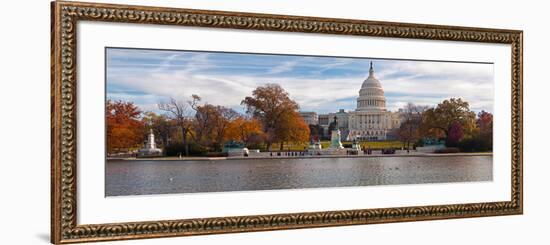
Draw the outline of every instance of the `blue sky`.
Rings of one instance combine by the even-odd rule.
[[[388,109],[394,111],[410,102],[420,105],[434,106],[443,100],[453,97],[460,97],[469,102],[471,109],[477,112],[483,110],[493,112],[494,89],[493,64],[398,60],[391,60],[368,58],[351,58],[231,53],[107,48],[107,98],[118,100],[132,101],[145,111],[158,111],[158,103],[172,98],[186,102],[193,93],[203,97],[203,102],[230,107],[240,112],[244,111],[240,103],[244,97],[249,96],[256,87],[269,83],[279,83],[300,106],[302,111],[315,111],[319,113],[335,112],[339,109],[354,110],[359,90],[363,81],[367,78],[370,61],[374,63],[375,75],[380,81],[385,92]]]

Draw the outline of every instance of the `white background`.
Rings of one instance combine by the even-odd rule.
[[[547,174],[550,170],[545,152],[547,141],[546,105],[548,57],[548,35],[544,23],[550,21],[545,12],[548,7],[523,2],[487,1],[454,1],[450,2],[428,1],[310,1],[197,1],[137,1],[110,1],[120,3],[149,4],[195,8],[363,19],[520,29],[525,30],[524,94],[525,150],[524,154],[525,214],[521,216],[498,217],[345,227],[205,236],[121,242],[117,244],[178,244],[184,242],[191,244],[212,244],[237,241],[242,244],[272,244],[301,242],[327,244],[338,242],[343,244],[386,243],[430,244],[507,243],[545,243],[546,220],[550,217],[543,209],[547,209]],[[49,91],[49,1],[13,1],[3,6],[6,11],[1,16],[3,34],[2,41],[2,93],[0,97],[2,108],[1,130],[2,168],[0,179],[3,193],[0,224],[4,234],[0,238],[3,244],[40,244],[49,241]]]
[[[511,89],[510,69],[511,45],[400,39],[373,38],[293,33],[267,32],[146,25],[81,22],[78,27],[79,32],[78,55],[78,124],[78,224],[86,224],[228,216],[371,208],[502,201],[510,200],[511,123],[510,119]],[[105,96],[104,71],[104,49],[110,47],[162,48],[168,49],[211,50],[237,52],[288,53],[297,54],[418,59],[463,61],[494,62],[495,98],[495,133],[493,181],[482,182],[329,188],[292,190],[253,191],[114,197],[104,198],[104,172],[104,100]]]

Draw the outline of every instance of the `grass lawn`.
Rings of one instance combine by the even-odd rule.
[[[369,147],[372,149],[392,148],[399,148],[403,147],[403,143],[400,141],[373,141],[371,142],[361,142],[361,146],[364,147]]]
[[[371,141],[369,142],[361,142],[361,146],[367,148],[375,149],[392,148],[400,148],[404,145],[399,141]],[[288,143],[284,144],[283,151],[302,151],[308,148],[308,143],[300,144],[292,144]],[[322,148],[328,148],[330,144],[330,141],[326,140],[321,142]],[[273,144],[271,148],[272,151],[279,151],[279,144]],[[343,141],[342,144],[346,145],[350,145],[354,142],[350,141]]]

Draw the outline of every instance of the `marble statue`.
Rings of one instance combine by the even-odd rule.
[[[148,139],[144,147],[138,151],[138,157],[147,157],[158,156],[162,156],[162,150],[156,147],[155,139],[154,134],[152,128],[148,136]]]

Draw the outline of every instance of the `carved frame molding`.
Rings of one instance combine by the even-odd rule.
[[[240,232],[352,225],[427,220],[519,214],[523,214],[523,105],[522,101],[523,35],[523,31],[387,22],[310,17],[183,9],[74,2],[56,1],[51,4],[52,21],[51,60],[51,243],[68,243],[195,235]],[[274,31],[366,36],[494,43],[511,44],[512,122],[511,201],[406,207],[260,215],[244,216],[101,224],[77,225],[77,217],[76,132],[77,98],[76,89],[77,83],[77,21],[123,22],[127,23],[171,25]]]

